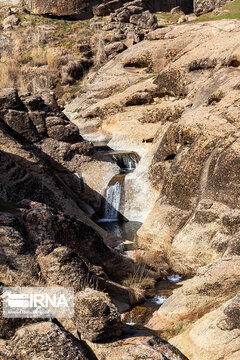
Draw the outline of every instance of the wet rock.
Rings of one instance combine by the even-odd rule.
[[[79,332],[83,338],[93,342],[119,337],[122,332],[122,326],[120,318],[120,314],[118,313],[117,309],[110,299],[105,293],[94,290],[89,288],[84,291],[77,293],[75,297],[75,317],[74,321]]]

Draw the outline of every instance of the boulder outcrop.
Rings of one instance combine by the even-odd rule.
[[[40,359],[38,360],[45,359],[53,360],[58,359],[85,360],[96,359],[93,353],[88,349],[78,340],[62,328],[53,323],[46,321],[21,327],[16,332],[12,338],[7,343],[7,347],[13,359],[19,360],[23,358],[27,360]]]
[[[238,242],[239,196],[239,179],[237,175],[239,171],[239,111],[237,105],[239,94],[239,20],[223,20],[217,23],[212,22],[169,27],[155,30],[147,35],[147,39],[129,48],[103,67],[95,77],[90,78],[82,92],[66,109],[66,113],[79,128],[82,134],[89,139],[99,137],[112,138],[108,145],[116,149],[137,151],[141,157],[137,170],[125,177],[125,202],[120,212],[128,219],[143,221],[143,225],[138,232],[137,246],[163,255],[175,273],[192,274],[200,267],[222,257],[226,257],[239,254]],[[88,121],[95,125],[95,129],[85,126]]]
[[[116,279],[120,276],[119,280],[129,276],[129,272],[134,271],[135,266],[132,261],[106,245],[104,241],[106,233],[93,222],[83,211],[81,207],[87,211],[88,207],[82,200],[77,197],[74,188],[70,189],[68,182],[60,179],[63,172],[71,178],[73,171],[71,158],[63,160],[61,149],[72,145],[72,155],[76,154],[78,159],[75,163],[76,169],[82,162],[91,164],[93,148],[92,144],[82,139],[76,126],[57,110],[45,104],[42,98],[26,95],[20,99],[16,90],[6,90],[1,91],[0,154],[1,159],[0,202],[1,245],[2,251],[0,258],[0,281],[7,285],[35,285],[41,283],[55,285],[73,286],[77,292],[90,283],[92,275],[100,275],[101,289],[113,292],[116,299],[118,286],[120,290],[120,302],[131,303],[128,289],[111,281]],[[63,141],[57,140],[49,137],[47,130],[51,124],[57,128],[50,137],[58,134],[58,126],[63,127],[63,133],[69,125],[74,131],[70,133],[70,139]],[[44,132],[38,130],[28,116],[31,111],[39,115],[41,110],[42,125],[47,127]],[[18,121],[7,124],[6,116],[11,111],[25,114]],[[49,141],[54,140],[56,147],[51,148],[52,156],[51,161],[44,150],[44,140]],[[48,115],[52,113],[56,115],[66,123],[60,124],[48,119]],[[66,168],[61,169],[65,161]],[[65,273],[70,274],[66,279]]]
[[[108,0],[103,2],[99,0],[90,0],[86,1],[82,0],[78,0],[64,1],[60,4],[57,0],[52,0],[47,2],[44,0],[24,0],[25,6],[32,10],[34,14],[39,14],[72,19],[88,19],[93,17],[93,15],[100,16],[106,16],[114,12],[115,10],[124,8],[126,4],[131,6],[137,13],[147,9],[152,12],[161,11],[169,11],[176,6],[180,6],[185,13],[192,13],[193,3],[189,0],[170,0],[166,1],[162,0],[160,1],[152,0],[148,1],[144,0],[137,0],[133,1],[123,0]]]
[[[197,270],[197,274],[192,279],[186,280],[181,288],[175,290],[172,296],[170,296],[153,316],[148,324],[148,327],[165,332],[167,337],[172,337],[174,333],[177,333],[189,327],[189,325],[200,318],[205,314],[217,308],[230,297],[235,295],[239,291],[240,287],[239,273],[240,271],[240,256],[235,256],[231,258],[220,259]]]
[[[184,332],[170,340],[173,345],[178,347],[189,359],[196,360],[206,360],[210,358],[213,360],[224,358],[224,360],[237,360],[240,355],[240,341],[239,343],[240,335],[239,323],[240,307],[240,294],[238,293],[237,295],[217,309],[205,315]]]
[[[80,199],[82,209],[91,215],[101,206],[102,196],[108,183],[113,175],[118,174],[118,166],[112,162],[102,162],[100,154],[94,154],[93,144],[83,140],[76,125],[71,122],[59,109],[49,104],[40,96],[25,94],[19,97],[17,90],[13,89],[2,89],[0,92],[0,101],[1,107],[0,116],[5,128],[16,136],[20,136],[20,141],[32,143],[32,150],[36,155],[40,157],[54,169],[56,174]],[[95,173],[97,168],[102,174],[101,179],[98,183],[91,177]],[[29,188],[37,187],[33,185]]]
[[[187,358],[178,350],[174,347],[163,341],[158,337],[154,335],[145,329],[136,329],[131,326],[124,325],[123,330],[123,334],[121,338],[114,339],[110,344],[106,342],[94,343],[87,342],[91,347],[99,360],[118,360],[122,358],[126,360],[140,359],[163,360],[167,359],[176,360],[187,360]]]
[[[77,329],[83,338],[93,342],[101,341],[113,338],[117,338],[121,336],[122,332],[122,324],[120,319],[120,315],[117,309],[110,299],[105,293],[88,288],[81,292],[80,292],[75,295],[75,316],[74,320]]]
[[[194,13],[197,15],[199,15],[210,12],[218,8],[219,8],[227,3],[227,0],[209,0],[205,1],[201,0],[194,0]]]

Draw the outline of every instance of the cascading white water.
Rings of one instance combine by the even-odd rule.
[[[124,186],[125,176],[129,173],[135,170],[140,160],[140,156],[135,152],[115,151],[109,148],[111,150],[106,152],[105,143],[103,150],[103,145],[99,146],[95,146],[98,152],[102,152],[102,155],[108,157],[108,162],[112,158],[119,167],[120,169],[119,174],[114,176],[109,183],[106,189],[104,198],[102,203],[102,207],[101,218],[96,221],[99,223],[106,223],[101,227],[105,228],[111,224],[111,229],[116,226],[117,223],[124,223],[126,220],[121,213],[123,205],[124,199]],[[119,224],[119,231],[114,229],[113,233],[117,236],[122,237],[122,233]]]
[[[127,171],[133,171],[136,167],[140,159],[137,153],[132,152],[134,153],[125,153],[113,155],[113,157],[117,163],[120,168]]]
[[[113,220],[118,220],[121,198],[122,183],[121,181],[117,181],[113,184],[109,184],[106,190],[105,200],[104,211],[104,219]]]

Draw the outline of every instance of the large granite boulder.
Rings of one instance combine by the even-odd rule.
[[[79,292],[75,295],[75,322],[77,329],[84,339],[88,339],[89,341],[94,342],[102,340],[106,340],[111,338],[115,338],[120,336],[122,332],[122,326],[119,314],[116,307],[111,301],[107,294],[88,288],[85,291]]]
[[[63,18],[78,19],[76,20],[83,19],[90,19],[93,15],[93,7],[99,4],[102,1],[96,0],[78,0],[64,1],[60,2],[56,0],[47,1],[43,0],[39,1],[40,0],[25,0],[24,2],[25,6],[32,10],[34,14],[48,15]]]
[[[62,328],[55,324],[48,321],[38,323],[25,326],[19,328],[11,339],[7,343],[8,348],[13,358],[18,360],[22,359],[31,360],[35,359],[42,360],[44,359],[53,360],[57,359],[62,360],[66,359],[69,360],[85,360],[96,359],[93,353],[88,349],[78,340]]]
[[[220,359],[229,360],[235,360],[239,359],[240,353],[240,328],[239,324],[240,308],[240,294],[238,291],[238,294],[217,309],[208,313],[196,322],[184,332],[170,339],[170,343],[178,347],[190,360],[209,360],[207,359],[216,360]]]

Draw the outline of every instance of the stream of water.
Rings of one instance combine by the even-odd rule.
[[[182,286],[181,281],[186,280],[180,276],[175,274],[164,278],[158,282],[155,289],[151,290],[146,299],[142,303],[135,307],[130,311],[124,314],[123,321],[130,325],[135,326],[146,326],[155,311],[157,311],[167,299],[168,297],[172,295],[174,289]]]
[[[142,223],[133,221],[126,221],[121,214],[122,199],[124,194],[124,184],[126,175],[134,171],[136,168],[140,160],[140,156],[136,152],[116,151],[108,147],[107,142],[95,143],[95,150],[101,153],[102,155],[111,159],[119,166],[119,174],[114,176],[110,181],[105,192],[105,198],[102,207],[102,217],[97,221],[98,225],[105,229],[105,230],[118,237],[123,239],[132,240]]]
[[[123,197],[124,187],[124,183],[126,175],[135,170],[140,160],[139,156],[136,152],[115,151],[107,147],[107,143],[96,144],[95,149],[100,152],[105,156],[111,157],[119,167],[119,174],[114,176],[109,183],[105,192],[105,200],[103,204],[103,217],[97,221],[98,225],[100,226],[110,233],[125,240],[133,240],[136,233],[142,224],[141,222],[123,221],[121,217],[121,201]],[[128,324],[134,326],[146,326],[146,325],[152,316],[173,292],[175,288],[182,286],[182,285],[178,283],[184,280],[180,275],[175,274],[164,278],[158,282],[155,288],[146,293],[146,298],[142,303],[123,315],[123,321]]]

